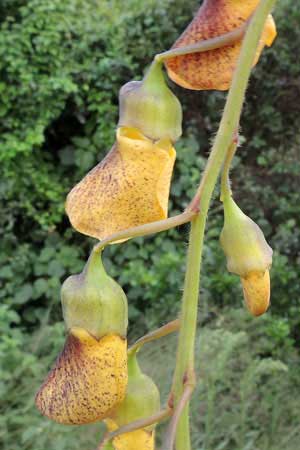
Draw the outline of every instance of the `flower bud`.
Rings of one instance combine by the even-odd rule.
[[[166,65],[169,77],[176,83],[184,88],[198,90],[208,90],[212,89],[221,90],[225,90],[229,89],[240,52],[242,43],[242,38],[236,42],[216,49],[203,52],[193,53],[171,58],[166,61]],[[173,48],[178,48],[220,36],[242,26],[251,16],[254,12],[260,0],[205,0],[202,4],[194,19],[175,43]],[[256,64],[265,45],[271,46],[276,36],[276,29],[274,21],[271,15],[268,16],[258,47],[255,60],[252,65]]]
[[[264,313],[268,309],[270,302],[270,282],[269,269],[272,263],[272,250],[267,243],[261,230],[249,217],[245,215],[229,195],[223,198],[225,222],[220,238],[221,244],[227,258],[227,270],[240,276],[242,282],[245,302],[248,309],[254,316],[258,316]]]
[[[65,282],[62,289],[62,297],[63,311],[68,333],[65,345],[54,366],[36,395],[36,405],[42,414],[59,423],[68,424],[82,424],[95,422],[107,417],[116,406],[122,402],[125,396],[127,384],[127,343],[126,339],[127,319],[127,302],[125,294],[119,285],[107,275],[102,265],[100,255],[92,253],[82,273],[68,278]]]
[[[122,337],[126,337],[128,321],[127,301],[125,293],[122,289],[112,278],[108,276],[103,266],[100,254],[92,252],[86,265],[82,273],[71,276],[62,284],[61,296],[64,319],[68,330],[75,327],[83,328],[96,338],[98,339],[108,334],[117,334]]]
[[[228,271],[236,274],[245,277],[251,272],[260,272],[265,273],[270,267],[272,263],[272,250],[266,241],[262,231],[254,221],[245,215],[230,196],[224,197],[224,226],[220,237],[221,245],[227,258],[227,265]]]
[[[159,392],[154,382],[149,377],[142,373],[138,364],[135,351],[128,356],[128,385],[125,399],[118,407],[110,417],[111,418],[105,420],[107,426],[109,431],[113,431],[134,421],[151,416],[160,411],[160,397]],[[113,443],[115,450],[154,450],[154,432],[155,424],[151,426],[120,435],[113,439]]]
[[[176,156],[176,152],[170,140],[163,139],[155,143],[147,138],[136,129],[122,127],[117,130],[117,141],[104,160],[86,175],[71,191],[68,195],[66,205],[66,210],[73,227],[79,232],[99,239],[103,239],[117,232],[140,225],[151,222],[162,220],[167,218],[169,192],[172,173]]]
[[[142,81],[132,81],[126,84],[121,88],[119,97],[120,103],[120,110],[119,127],[130,127],[137,128],[143,134],[150,139],[154,141],[162,139],[169,139],[173,142],[177,141],[182,133],[182,109],[178,99],[167,86],[162,70],[161,64],[154,62],[145,77]]]

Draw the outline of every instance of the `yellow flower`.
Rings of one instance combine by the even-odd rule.
[[[176,83],[185,88],[197,90],[225,90],[229,89],[241,47],[242,40],[233,44],[217,49],[201,53],[196,53],[172,58],[166,61],[167,68],[169,77]],[[229,32],[243,25],[250,17],[257,7],[259,0],[205,0],[194,19],[180,37],[174,44],[173,48],[189,45],[199,41],[216,37]],[[271,46],[276,36],[276,29],[274,21],[271,15],[267,19],[265,26],[257,51],[256,58],[253,65],[256,64],[265,45]]]
[[[101,240],[116,232],[147,223],[167,218],[167,213],[170,184],[176,153],[169,139],[164,139],[154,142],[140,133],[136,128],[120,127],[117,131],[117,141],[104,160],[100,163],[84,177],[82,181],[73,188],[67,197],[66,210],[72,225],[77,231]]]
[[[109,416],[114,408],[124,400],[128,380],[127,367],[127,345],[126,336],[128,320],[127,301],[125,294],[122,289],[112,278],[108,276],[103,266],[100,253],[92,252],[82,272],[67,279],[64,283],[61,290],[61,296],[64,318],[68,334],[64,348],[36,396],[36,404],[40,412],[56,422],[67,424],[81,424],[94,422]]]
[[[38,392],[36,398],[36,405],[42,414],[57,422],[64,424],[85,424],[101,420],[112,412],[115,407],[124,400],[127,383],[127,341],[118,335],[106,335],[98,340],[80,327],[71,329],[64,348],[56,363]]]

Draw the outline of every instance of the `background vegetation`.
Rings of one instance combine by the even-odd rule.
[[[0,399],[0,440],[3,450],[37,450],[94,449],[101,434],[101,427],[62,427],[42,418],[33,406],[34,393],[63,344],[64,335],[59,298],[60,283],[70,274],[80,271],[93,242],[72,230],[64,212],[64,202],[67,191],[93,166],[101,160],[113,142],[118,112],[118,89],[130,79],[139,79],[155,53],[168,48],[190,20],[199,3],[195,0],[131,0],[125,3],[121,0],[2,0],[0,6],[0,190],[1,205],[0,228],[2,238],[0,244]],[[298,56],[300,45],[300,9],[293,0],[280,0],[275,12],[279,35],[274,46],[265,53],[251,80],[242,121],[243,145],[240,149],[233,174],[233,188],[239,204],[263,229],[275,251],[272,273],[272,309],[264,318],[252,319],[242,308],[242,297],[238,279],[226,272],[224,259],[218,241],[222,220],[222,211],[217,195],[211,210],[203,269],[203,282],[200,312],[202,331],[199,347],[200,380],[194,403],[195,450],[298,450],[300,435],[299,413],[300,261],[300,65]],[[183,280],[187,232],[186,228],[112,247],[106,251],[106,267],[125,289],[130,303],[131,337],[138,335],[169,320],[177,314]],[[173,86],[184,105],[185,114],[184,135],[177,148],[178,158],[172,186],[171,214],[181,211],[191,197],[203,166],[224,105],[224,94],[216,92],[187,92]],[[173,337],[145,349],[141,356],[145,367],[158,381],[164,394],[168,388],[165,380],[170,380],[175,344]]]

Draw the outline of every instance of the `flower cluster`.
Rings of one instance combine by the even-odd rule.
[[[126,296],[121,287],[106,273],[101,260],[101,251],[95,247],[82,273],[67,278],[62,287],[61,298],[67,333],[65,346],[36,396],[36,404],[41,413],[55,421],[64,424],[83,424],[104,421],[110,433],[133,422],[157,414],[160,408],[159,392],[153,381],[142,372],[137,361],[136,350],[127,350],[128,313]],[[106,239],[115,233],[167,218],[170,186],[176,155],[174,144],[181,136],[182,110],[178,100],[169,88],[164,77],[162,61],[156,60],[150,67],[143,80],[129,82],[120,90],[120,115],[116,133],[116,142],[105,158],[84,177],[69,193],[66,202],[66,211],[73,226],[77,231],[100,240]],[[270,282],[269,271],[272,261],[272,252],[258,226],[244,214],[228,193],[223,199],[225,220],[221,236],[221,244],[227,258],[228,270],[241,277],[245,301],[250,312],[256,316],[266,312],[270,299]],[[206,51],[183,54],[169,58],[165,63],[169,77],[182,87],[192,89],[229,89],[241,47],[241,39],[232,44]],[[218,37],[246,24],[255,10],[259,0],[205,0],[195,18],[174,45],[175,49]],[[154,424],[115,436],[105,444],[106,450],[154,450]],[[268,16],[253,65],[257,62],[264,45],[271,45],[276,33],[273,18]]]

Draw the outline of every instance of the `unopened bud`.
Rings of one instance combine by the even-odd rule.
[[[227,258],[227,265],[228,271],[236,274],[245,277],[251,272],[260,272],[265,273],[270,267],[272,263],[272,250],[266,241],[263,233],[256,223],[242,212],[232,198],[228,196],[224,200],[224,226],[220,238],[221,245]]]
[[[254,221],[244,214],[234,201],[230,195],[223,198],[225,222],[220,238],[221,244],[227,258],[227,267],[229,272],[233,272],[241,277],[245,302],[248,309],[252,315],[258,316],[266,312],[270,303],[270,282],[269,269],[272,263],[272,250],[266,241],[262,231]]]
[[[162,139],[169,139],[173,142],[177,141],[182,133],[182,109],[179,101],[168,87],[165,80],[162,69],[161,64],[154,62],[145,77],[142,81],[132,81],[124,85],[120,91],[120,115],[118,127],[130,127],[137,128],[143,134],[154,141]]]
[[[135,352],[131,352],[128,357],[128,385],[126,395],[124,400],[118,407],[110,418],[105,420],[109,431],[113,431],[132,422],[152,416],[160,410],[160,397],[158,389],[152,379],[143,373],[139,367]],[[154,431],[155,425],[151,425],[137,430],[120,435],[113,439],[113,445],[116,450],[154,450]]]

